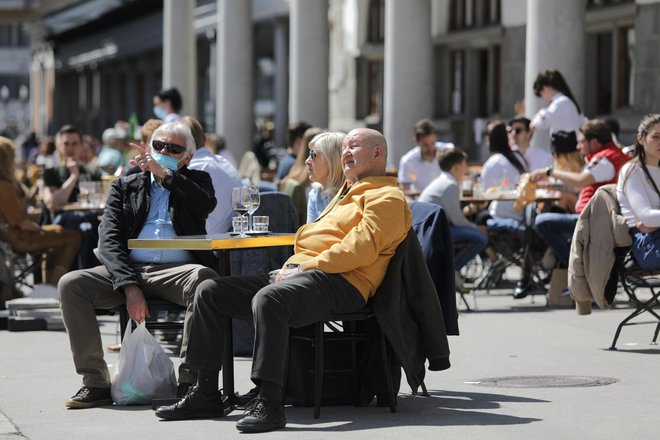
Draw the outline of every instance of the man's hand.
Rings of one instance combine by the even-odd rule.
[[[71,175],[73,175],[77,177],[79,177],[80,173],[80,164],[74,159],[70,157],[68,157],[67,159],[66,157],[65,165],[68,169]]]
[[[296,274],[300,273],[300,271],[298,267],[292,268],[287,268],[286,265],[276,274],[275,279],[275,283],[281,282],[282,281]]]
[[[155,161],[151,155],[146,149],[141,146],[134,143],[130,143],[131,148],[137,151],[138,153],[130,163],[132,165],[137,165],[141,171],[149,171],[157,177],[162,178],[166,176],[165,168]]]
[[[657,230],[659,228],[655,227],[655,228],[645,226],[641,221],[636,224],[636,228],[642,232],[648,234],[653,232]]]
[[[149,317],[149,313],[146,300],[139,286],[132,284],[123,287],[126,299],[126,307],[130,318],[139,323],[144,322],[147,317]]]

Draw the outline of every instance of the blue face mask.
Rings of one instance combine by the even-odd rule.
[[[154,106],[153,112],[158,119],[165,120],[165,117],[166,119],[168,113],[161,107],[159,106]]]
[[[162,166],[169,169],[173,171],[177,171],[179,162],[177,159],[172,157],[153,152],[151,155],[156,162]]]

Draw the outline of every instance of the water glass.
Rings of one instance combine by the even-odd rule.
[[[232,224],[233,232],[236,233],[243,235],[244,233],[247,229],[247,225],[248,221],[247,217],[241,216],[235,216],[237,217],[232,217]]]
[[[253,216],[253,230],[256,232],[268,232],[269,230],[269,217],[267,216]]]

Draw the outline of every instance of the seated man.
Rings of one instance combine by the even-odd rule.
[[[158,297],[187,307],[181,355],[185,355],[195,289],[202,281],[215,277],[216,259],[210,251],[127,250],[127,240],[134,238],[165,238],[180,235],[205,235],[205,220],[216,204],[210,177],[207,173],[188,169],[187,165],[196,149],[188,126],[177,122],[162,125],[154,131],[149,152],[134,144],[140,152],[134,159],[142,172],[120,178],[113,183],[107,201],[107,205],[99,231],[99,252],[103,265],[86,270],[70,272],[61,279],[58,286],[64,323],[68,333],[76,371],[83,376],[83,384],[78,393],[64,404],[70,408],[88,408],[112,403],[110,392],[110,375],[104,359],[99,329],[94,309],[109,309],[125,304],[130,318],[138,322],[144,321],[150,314],[144,297]],[[179,369],[179,384],[193,383],[195,379],[184,364]]]
[[[444,209],[450,223],[450,230],[452,243],[466,243],[467,245],[461,252],[455,255],[454,266],[456,273],[456,284],[458,289],[462,289],[459,271],[464,266],[485,248],[488,243],[488,235],[477,226],[466,218],[460,204],[460,186],[467,170],[467,154],[461,150],[456,148],[445,150],[440,154],[439,163],[443,173],[431,182],[421,194],[419,200],[423,202],[428,202],[438,204]]]
[[[190,116],[185,116],[180,120],[190,128],[197,149],[189,165],[189,169],[204,171],[208,173],[212,181],[217,202],[216,206],[207,218],[206,227],[207,234],[217,234],[229,232],[232,227],[232,218],[234,214],[231,197],[233,188],[242,186],[242,182],[235,168],[224,157],[213,154],[205,145],[206,137],[202,127],[196,119]]]
[[[437,141],[437,133],[432,121],[428,119],[422,119],[415,124],[414,131],[414,139],[416,146],[402,156],[399,163],[398,178],[399,184],[404,191],[421,191],[442,173],[438,163],[436,157],[437,152],[454,148],[454,144],[441,142]]]
[[[218,391],[218,376],[221,366],[226,327],[229,317],[254,321],[256,332],[251,379],[261,387],[259,395],[249,406],[245,417],[238,421],[237,428],[245,432],[262,432],[283,428],[286,423],[282,401],[289,328],[305,326],[331,317],[335,314],[360,310],[374,293],[384,277],[390,260],[411,226],[411,213],[394,178],[385,177],[387,146],[384,137],[376,130],[361,128],[350,132],[343,141],[341,161],[347,181],[317,221],[301,226],[296,235],[295,253],[271,282],[268,274],[219,278],[202,283],[197,290],[186,362],[199,368],[197,385],[177,404],[157,409],[156,416],[167,419],[211,418],[223,416],[223,408]]]
[[[93,253],[98,244],[98,217],[102,212],[98,210],[90,211],[62,211],[65,205],[78,201],[80,193],[79,181],[101,181],[101,172],[97,169],[84,164],[82,159],[83,151],[83,135],[80,129],[71,125],[65,125],[56,133],[55,142],[61,165],[45,170],[43,178],[45,187],[43,198],[45,204],[49,211],[54,214],[53,223],[61,226],[66,229],[81,231],[81,242],[76,260],[73,269],[83,269],[93,267],[99,263]]]
[[[553,250],[564,267],[568,267],[568,261],[573,234],[579,215],[598,188],[603,185],[617,182],[619,170],[631,158],[621,151],[612,140],[610,129],[604,121],[597,119],[584,122],[580,127],[577,143],[577,147],[585,158],[586,165],[581,173],[555,169],[551,166],[534,172],[531,176],[532,181],[538,181],[547,177],[555,177],[568,186],[582,188],[576,206],[576,214],[556,213],[542,213],[536,217],[534,228],[537,233]]]

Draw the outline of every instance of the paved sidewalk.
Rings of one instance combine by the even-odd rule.
[[[533,305],[529,299],[515,301],[506,293],[494,291],[489,294],[479,293],[477,311],[460,315],[461,336],[450,338],[452,368],[443,372],[428,372],[426,382],[432,397],[412,397],[406,382],[402,383],[397,414],[391,414],[384,408],[323,407],[320,420],[312,419],[312,408],[287,408],[288,425],[285,430],[261,435],[268,438],[295,439],[398,439],[402,438],[449,439],[655,439],[660,395],[656,379],[660,349],[649,344],[654,326],[644,325],[625,328],[619,342],[619,351],[608,351],[617,323],[631,310],[623,303],[616,310],[596,311],[590,316],[578,316],[573,309],[548,309],[539,296]],[[235,412],[225,419],[176,422],[160,422],[149,407],[109,407],[84,410],[67,410],[62,403],[80,387],[80,379],[74,372],[66,335],[62,332],[35,332],[13,333],[0,330],[0,346],[3,352],[0,368],[0,439],[56,440],[61,439],[185,439],[233,438],[240,435],[234,425],[241,413]],[[538,375],[603,377],[617,379],[616,383],[607,386],[560,388],[509,388],[476,386],[482,378]],[[237,358],[236,363],[237,390],[249,390],[249,359]],[[115,343],[117,320],[103,317],[102,322],[104,344]],[[108,353],[106,357],[110,365],[116,362],[117,354]]]

